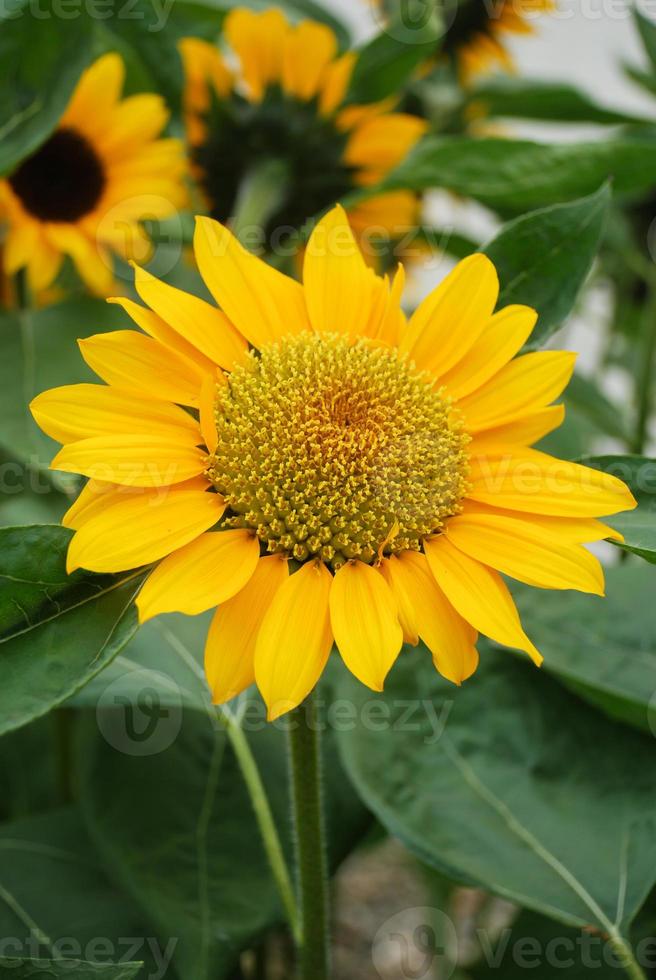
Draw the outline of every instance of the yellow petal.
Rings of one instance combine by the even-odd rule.
[[[102,512],[113,500],[118,491],[127,494],[141,493],[141,489],[136,491],[132,488],[119,487],[118,485],[101,481],[88,480],[74,502],[61,519],[62,525],[77,530],[88,520],[93,516]]]
[[[511,422],[534,410],[547,405],[559,396],[568,383],[574,370],[576,355],[570,352],[552,351],[540,351],[522,356],[510,362],[483,386],[459,402],[459,409],[464,413],[466,428],[471,432],[476,432]]]
[[[197,446],[201,436],[172,426],[167,430],[162,426],[151,434],[114,434],[90,437],[67,445],[56,455],[51,464],[51,469],[81,474],[88,477],[125,486],[144,487],[162,487],[180,483],[203,473],[206,463],[206,455]]]
[[[637,505],[628,487],[616,477],[582,465],[554,458],[532,449],[518,449],[495,456],[480,456],[472,460],[469,477],[471,486],[467,496],[473,500],[512,510],[566,517],[599,517],[634,509]]]
[[[330,592],[330,616],[335,641],[348,668],[360,681],[374,690],[381,691],[386,677],[400,650],[403,640],[396,601],[384,578],[376,568],[359,561],[353,561],[341,567],[335,575]]]
[[[500,447],[522,446],[529,447],[560,426],[565,418],[565,408],[564,404],[558,404],[522,416],[511,422],[479,432],[474,437],[469,447],[470,456],[474,457],[481,454],[498,454]]]
[[[109,52],[96,60],[81,76],[72,98],[59,126],[76,126],[84,132],[102,132],[108,115],[120,97],[123,85],[125,70],[123,60],[117,52]]]
[[[158,280],[144,270],[137,267],[135,271],[135,286],[141,298],[153,311],[186,340],[218,365],[229,370],[242,359],[248,345],[229,321],[225,314],[198,297]]]
[[[580,545],[559,537],[557,526],[546,529],[530,519],[491,514],[470,514],[453,517],[448,522],[446,534],[450,542],[471,557],[501,572],[529,585],[550,589],[571,589],[603,596],[604,588],[603,571],[597,559]]]
[[[310,329],[302,287],[246,250],[227,228],[209,218],[197,217],[194,239],[194,250],[200,272],[210,292],[236,328],[258,349],[275,340]]]
[[[474,254],[459,263],[456,267],[420,305],[410,319],[401,343],[401,350],[408,353],[420,369],[428,369],[439,378],[461,360],[477,341],[487,326],[497,301],[499,285],[496,271],[490,260],[482,254]]]
[[[325,71],[337,52],[337,40],[333,31],[326,25],[311,21],[304,21],[287,33],[284,44],[282,62],[282,87],[288,94],[303,101],[309,101],[317,94]]]
[[[214,409],[216,400],[218,379],[208,376],[201,389],[200,406],[200,427],[205,444],[209,452],[213,453],[217,447],[218,443],[218,435],[214,413]]]
[[[148,578],[140,592],[136,602],[141,623],[155,616],[169,612],[180,612],[189,615],[196,615],[229,599],[242,589],[252,576],[259,559],[259,543],[254,535],[244,530],[227,530],[204,533],[188,544],[165,557]]]
[[[288,577],[288,563],[279,556],[275,555],[260,559],[252,576],[241,591],[219,606],[212,620],[205,649],[205,671],[214,704],[220,704],[230,700],[255,681],[254,659],[256,639],[265,615],[276,593]]]
[[[417,116],[397,112],[383,114],[366,119],[354,128],[349,138],[344,154],[345,164],[360,169],[359,182],[370,183],[376,182],[405,158],[411,149],[426,132],[428,128],[427,122]]]
[[[127,489],[123,487],[103,495],[102,502],[77,531],[69,547],[67,566],[68,572],[80,567],[99,572],[116,572],[148,564],[185,545],[219,521],[225,509],[225,504],[219,495],[206,491],[207,482],[202,479],[164,489]]]
[[[433,662],[440,674],[452,682],[459,685],[473,673],[478,665],[478,655],[475,645],[477,637],[476,632],[456,611],[444,595],[431,572],[425,555],[408,551],[390,559],[393,579],[410,598],[419,635],[433,655]]]
[[[464,501],[461,515],[468,516],[500,516],[508,519],[523,520],[529,520],[532,525],[541,529],[545,537],[554,536],[563,541],[576,544],[589,543],[609,538],[616,540],[623,540],[622,536],[616,531],[595,518],[553,516],[533,514],[525,518],[523,513],[483,504],[469,499]]]
[[[103,152],[113,157],[132,153],[144,143],[154,140],[166,126],[170,115],[163,97],[153,93],[139,93],[124,99],[116,107],[111,116],[111,124],[103,135],[101,141]]]
[[[52,438],[64,444],[94,436],[120,433],[147,434],[157,430],[162,424],[168,429],[175,426],[198,437],[198,423],[184,410],[170,403],[143,398],[132,392],[113,387],[91,384],[77,384],[51,389],[40,394],[30,404],[30,409],[38,425]]]
[[[347,51],[329,65],[326,69],[322,80],[319,98],[319,108],[322,115],[332,115],[343,101],[349,86],[354,67],[357,60],[357,55],[355,51]]]
[[[276,593],[263,619],[255,646],[255,676],[258,687],[267,705],[269,720],[273,720],[301,703],[318,681],[329,655],[332,643],[328,606],[332,577],[323,563],[306,563],[295,573],[286,579]]]
[[[192,373],[199,377],[216,375],[216,365],[214,361],[200,352],[197,348],[187,341],[152,310],[124,297],[109,297],[107,302],[122,307],[135,323],[147,334],[191,363],[195,368],[191,367]]]
[[[449,541],[444,534],[423,544],[430,568],[440,588],[460,615],[477,630],[498,643],[527,652],[537,664],[541,663],[542,657],[524,632],[513,600],[501,577],[495,571],[464,554]]]
[[[479,388],[511,360],[523,346],[530,335],[537,320],[537,312],[528,307],[519,305],[513,305],[504,308],[492,316],[479,339],[460,361],[446,373],[440,376],[440,381],[447,389],[451,396],[460,399]]]
[[[306,302],[311,324],[317,332],[339,333],[355,337],[365,335],[376,336],[387,302],[387,296],[381,292],[384,284],[366,264],[353,235],[343,208],[337,205],[319,221],[312,233],[305,252],[303,275]]]
[[[139,393],[144,396],[196,407],[199,403],[200,393],[205,377],[197,366],[156,341],[133,330],[119,330],[86,338],[78,342],[85,361],[97,375],[109,384]]]
[[[408,588],[407,578],[399,572],[400,565],[398,557],[393,556],[382,559],[379,569],[393,594],[397,605],[398,619],[402,629],[404,642],[413,645],[417,645],[419,638],[419,629],[413,600],[413,593]]]
[[[240,59],[243,78],[247,85],[251,99],[255,101],[261,100],[267,87],[280,79],[282,67],[282,53],[286,34],[291,28],[281,11],[274,7],[259,14],[243,8],[237,8],[230,11],[224,22],[224,33],[231,47]]]

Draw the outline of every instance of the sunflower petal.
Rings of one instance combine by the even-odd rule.
[[[335,575],[330,592],[330,617],[335,640],[346,666],[361,682],[376,691],[382,691],[385,678],[396,658],[403,642],[403,633],[399,622],[397,603],[384,578],[376,568],[356,560],[341,567]]]
[[[154,398],[190,406],[198,407],[201,389],[205,376],[194,364],[181,357],[155,340],[144,336],[133,330],[120,330],[104,334],[98,334],[79,341],[80,350],[85,361],[97,375],[109,384]]]
[[[288,576],[288,563],[278,555],[259,558],[255,571],[245,586],[230,599],[220,605],[213,618],[208,635],[205,650],[205,671],[214,704],[220,704],[230,700],[252,684],[255,679],[254,659],[256,639],[265,615],[276,593]]]
[[[431,570],[440,588],[461,617],[477,630],[498,643],[527,652],[537,665],[541,663],[542,657],[524,632],[513,600],[501,577],[490,568],[466,555],[452,544],[444,534],[424,544],[424,550]]]
[[[559,396],[568,383],[573,373],[576,355],[570,352],[552,351],[539,351],[522,356],[512,361],[503,368],[486,384],[470,395],[459,401],[458,406],[464,415],[466,427],[470,432],[476,432],[515,421],[533,410],[546,406]]]
[[[124,487],[106,492],[94,510],[87,509],[83,521],[68,549],[67,572],[81,567],[98,572],[116,572],[148,564],[185,545],[219,521],[226,507],[220,496],[206,491],[207,483],[203,478],[165,489],[128,489]]]
[[[259,546],[256,536],[244,530],[229,530],[204,533],[188,544],[164,558],[147,579],[136,600],[141,623],[162,613],[175,612],[196,615],[231,598],[245,586],[253,574],[259,559]]]
[[[490,320],[497,301],[499,288],[497,273],[491,261],[483,254],[474,254],[459,263],[456,267],[420,305],[410,319],[401,343],[401,350],[409,354],[419,368],[429,370],[439,378],[462,359],[478,340]]]
[[[258,349],[275,340],[310,329],[302,286],[247,251],[226,227],[211,219],[198,216],[194,238],[194,251],[201,275],[217,303],[244,337]]]
[[[180,483],[203,473],[206,463],[206,456],[198,447],[200,435],[170,426],[166,428],[162,426],[148,434],[111,434],[86,438],[64,446],[51,462],[51,469],[80,474],[95,479],[132,487],[162,487]]]
[[[333,643],[328,608],[332,577],[324,563],[307,563],[286,579],[276,593],[263,619],[255,646],[255,676],[258,687],[267,705],[269,721],[299,705],[317,683],[327,661]]]
[[[572,589],[598,595],[604,594],[604,576],[600,563],[589,551],[565,538],[559,539],[557,521],[548,529],[518,516],[512,518],[498,514],[467,514],[450,518],[446,532],[450,542],[469,556],[517,580],[533,586],[551,589]]]
[[[225,314],[202,299],[159,280],[141,268],[135,266],[135,288],[144,302],[174,330],[216,364],[229,370],[242,359],[247,349],[246,342],[229,321]]]
[[[198,436],[198,423],[184,410],[168,402],[147,400],[132,392],[109,386],[90,384],[77,384],[46,390],[31,401],[30,409],[38,425],[52,438],[63,444],[99,435],[109,435],[123,432],[137,434],[150,434],[162,426],[168,431],[173,427],[179,427],[183,432]]]
[[[469,448],[470,456],[499,453],[500,447],[507,447],[518,446],[529,447],[560,426],[565,419],[565,405],[557,404],[520,417],[511,422],[479,432],[474,436]]]

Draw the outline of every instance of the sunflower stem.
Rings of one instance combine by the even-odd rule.
[[[244,779],[255,815],[265,851],[288,921],[293,936],[296,942],[300,941],[300,921],[292,882],[271,808],[254,755],[237,715],[228,709],[224,708],[218,711],[219,720],[224,727]]]
[[[296,846],[297,892],[301,918],[301,939],[297,947],[297,980],[327,980],[329,973],[328,877],[325,838],[320,738],[317,722],[317,707],[315,698],[312,693],[306,701],[290,713],[288,735],[291,790],[292,820]]]
[[[265,240],[266,225],[279,208],[288,190],[288,169],[284,161],[274,158],[267,158],[252,167],[241,183],[235,203],[231,229],[245,247],[252,251],[266,249],[268,244]]]

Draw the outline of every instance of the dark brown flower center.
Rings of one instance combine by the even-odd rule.
[[[74,222],[92,211],[99,201],[105,185],[105,173],[101,162],[94,149],[84,137],[72,129],[62,128],[54,133],[37,151],[21,163],[9,179],[9,183],[25,209],[33,216],[41,221],[60,222]]]

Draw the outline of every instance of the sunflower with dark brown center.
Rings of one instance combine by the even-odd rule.
[[[142,94],[121,99],[124,75],[124,63],[117,53],[102,56],[83,74],[56,131],[0,183],[0,213],[8,226],[2,265],[7,276],[25,268],[31,289],[37,291],[47,288],[57,275],[65,255],[71,256],[81,277],[92,291],[106,295],[113,285],[112,252],[143,261],[148,255],[149,242],[140,221],[167,217],[184,202],[183,175],[185,168],[181,145],[178,140],[157,138],[167,122],[168,113],[160,95]]]

